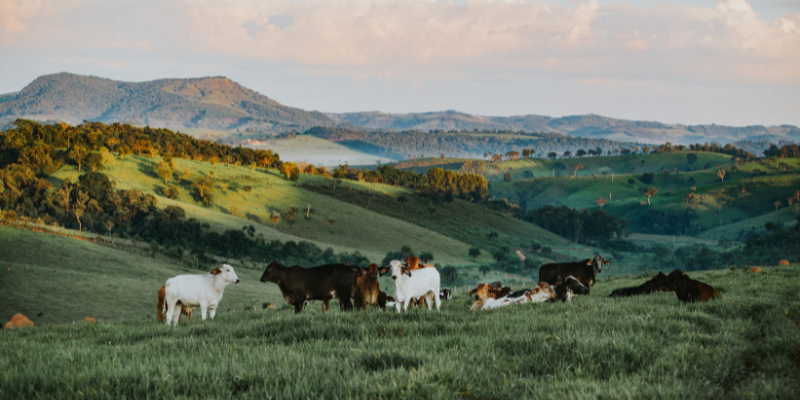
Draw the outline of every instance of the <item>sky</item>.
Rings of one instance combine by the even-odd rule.
[[[0,93],[16,92],[40,75],[67,72],[131,81],[223,75],[286,105],[325,112],[380,111],[398,113],[455,110],[482,115],[504,116],[530,114],[560,116],[592,113],[619,118],[690,124],[762,125],[800,124],[800,0],[692,0],[642,0],[638,1],[564,0],[521,1],[336,0],[273,1],[261,0],[0,0]]]

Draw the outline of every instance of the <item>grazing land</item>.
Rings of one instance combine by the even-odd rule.
[[[34,328],[0,330],[0,389],[4,398],[69,397],[105,398],[144,397],[155,393],[162,398],[215,397],[262,398],[570,398],[671,398],[792,399],[800,388],[800,280],[796,279],[799,266],[765,267],[759,275],[739,268],[692,273],[692,277],[711,284],[722,293],[723,299],[700,304],[682,304],[672,292],[632,298],[607,298],[612,289],[639,284],[649,277],[600,279],[589,295],[579,296],[567,303],[517,305],[487,312],[469,312],[471,299],[462,290],[438,312],[416,309],[404,314],[376,311],[342,313],[338,311],[323,313],[313,305],[297,316],[288,308],[244,311],[231,306],[243,300],[242,292],[274,293],[273,284],[229,285],[216,320],[203,322],[196,317],[174,329],[154,321],[156,275],[170,276],[170,266],[134,258],[129,264],[108,268],[109,275],[140,276],[143,264],[151,264],[145,272],[152,276],[131,287],[129,278],[114,282],[114,296],[148,299],[122,307],[107,305],[109,317],[94,324],[53,324],[42,318]],[[64,311],[79,315],[101,312],[93,297],[97,287],[90,277],[101,272],[92,267],[74,281],[88,281],[87,285],[71,285]],[[59,283],[87,268],[73,262],[63,265]],[[55,299],[30,297],[34,305],[44,307]],[[39,285],[28,287],[37,295],[52,288]],[[255,280],[255,274],[236,271],[244,281]]]

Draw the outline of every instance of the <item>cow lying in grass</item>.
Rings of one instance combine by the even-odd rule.
[[[166,316],[165,297],[166,295],[165,286],[163,286],[158,290],[157,315],[157,321],[162,322],[166,322]],[[188,321],[190,320],[194,307],[190,308],[184,305],[178,299],[178,303],[181,307],[181,314],[186,316]],[[179,318],[180,321],[180,315]]]
[[[492,297],[490,293],[492,289],[490,285],[484,283],[479,285],[476,291],[478,299],[471,308],[473,310],[481,309],[483,310],[497,308],[519,303],[535,303],[544,302],[555,298],[555,293],[547,282],[540,282],[537,286],[531,289],[523,289],[512,292],[496,299]]]
[[[667,275],[660,271],[656,276],[639,286],[620,288],[612,291],[609,297],[625,297],[637,295],[648,294],[658,291],[667,291]]]
[[[675,270],[667,276],[667,288],[675,292],[679,300],[683,302],[705,302],[712,299],[722,298],[721,294],[713,287],[707,284],[692,279],[682,271]]]
[[[496,281],[489,284],[483,283],[474,289],[469,292],[469,296],[477,295],[477,292],[482,285],[486,285],[490,298],[497,299],[506,296],[513,291],[507,286],[503,286],[500,281]],[[476,300],[480,299],[476,296]]]
[[[440,285],[440,276],[438,272],[435,268],[423,268],[418,270],[412,271],[399,260],[391,260],[390,266],[382,268],[380,274],[381,276],[390,271],[395,285],[395,305],[398,312],[406,311],[410,303],[413,298],[422,298],[427,299],[428,309],[432,309],[433,304],[438,311],[440,309],[441,301],[438,296],[427,296],[428,293],[438,293]]]
[[[575,278],[569,275],[561,285],[551,287],[554,293],[554,297],[548,301],[557,301],[559,300],[563,302],[570,301],[573,296],[579,294],[589,294],[589,288],[581,283]]]
[[[174,277],[166,281],[165,290],[166,323],[177,326],[181,311],[178,307],[182,305],[189,307],[201,307],[202,321],[206,320],[207,312],[210,312],[210,318],[213,319],[224,290],[227,284],[240,282],[231,265],[225,264],[204,275],[182,275]]]
[[[597,254],[593,259],[588,259],[577,262],[547,264],[540,267],[539,276],[539,281],[548,283],[555,286],[561,285],[569,276],[573,277],[589,289],[594,285],[597,275],[602,272],[602,265],[610,265],[610,263]]]
[[[304,268],[297,266],[287,267],[273,260],[266,268],[260,279],[261,282],[271,282],[277,284],[286,302],[295,307],[295,313],[300,313],[306,300],[323,300],[322,310],[327,311],[329,307],[329,300],[338,297],[341,311],[348,311],[352,309],[351,295],[354,291],[355,283],[353,267],[342,264],[334,264],[324,265],[312,268]]]

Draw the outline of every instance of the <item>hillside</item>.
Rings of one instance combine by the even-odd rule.
[[[8,321],[14,313],[22,313],[40,324],[80,322],[86,315],[102,321],[117,320],[156,321],[156,293],[168,278],[182,274],[197,274],[203,272],[185,268],[175,264],[165,257],[152,258],[143,251],[131,250],[20,229],[0,225],[0,270],[2,274],[0,290],[3,294],[3,306],[0,310],[0,321]],[[226,312],[256,303],[259,307],[265,300],[277,304],[283,301],[280,292],[275,285],[266,285],[257,281],[263,270],[245,268],[234,262],[236,272],[242,282],[227,288],[219,311]]]
[[[717,125],[691,125],[667,124],[651,121],[635,121],[618,119],[591,114],[585,115],[568,116],[557,118],[538,115],[530,115],[503,117],[480,116],[450,110],[441,112],[398,114],[376,112],[361,112],[334,114],[326,114],[332,119],[338,122],[347,123],[371,129],[422,130],[492,130],[536,132],[557,132],[585,138],[604,139],[628,142],[688,144],[715,141],[725,144],[740,140],[756,141],[766,139],[776,143],[782,140],[800,140],[800,129],[791,125],[773,126],[757,126],[737,127]]]
[[[184,79],[165,79],[143,82],[124,82],[90,76],[84,76],[67,73],[41,76],[32,82],[18,93],[4,96],[0,102],[0,126],[17,118],[27,118],[41,120],[58,120],[73,124],[79,123],[85,120],[107,122],[121,122],[158,127],[208,129],[248,129],[280,131],[293,129],[302,130],[315,126],[333,124],[329,118],[318,112],[310,112],[282,105],[276,101],[244,87],[224,77],[215,77]]]
[[[66,294],[79,317],[85,307],[104,307],[117,313],[117,321],[100,320],[97,324],[50,324],[43,322],[33,328],[0,331],[0,385],[6,398],[56,397],[139,398],[151,396],[183,398],[478,398],[517,399],[527,398],[794,399],[800,387],[800,329],[800,280],[796,279],[798,264],[780,267],[764,267],[760,275],[738,268],[692,273],[692,277],[711,284],[721,292],[722,299],[705,303],[681,304],[672,292],[630,298],[608,299],[612,289],[640,284],[650,276],[598,280],[590,295],[578,296],[568,303],[523,304],[490,311],[469,311],[471,300],[462,289],[438,311],[412,310],[405,314],[377,311],[342,313],[337,310],[322,314],[314,303],[298,316],[286,309],[231,312],[232,298],[246,289],[242,284],[227,287],[217,319],[203,323],[196,319],[172,329],[142,317],[154,314],[154,304],[138,309],[121,307],[120,302],[101,303],[91,296],[93,287],[72,284]],[[106,284],[123,298],[138,296],[125,277],[110,274]],[[78,274],[82,266],[67,267],[63,274]],[[35,300],[28,305],[33,310],[48,306]],[[20,308],[4,306],[3,316]],[[22,290],[12,290],[9,297],[24,295]],[[274,285],[256,283],[264,292]]]

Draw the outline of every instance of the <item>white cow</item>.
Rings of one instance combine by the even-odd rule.
[[[417,270],[409,270],[408,267],[404,267],[401,261],[397,260],[390,261],[390,267],[385,267],[381,269],[381,276],[391,269],[392,275],[395,285],[395,306],[398,312],[404,311],[407,310],[409,304],[412,298],[425,298],[429,309],[432,309],[431,297],[433,297],[433,301],[437,310],[440,310],[441,300],[438,296],[430,296],[426,295],[431,292],[439,294],[440,276],[438,272],[435,268],[424,268]]]
[[[172,323],[177,326],[180,316],[180,306],[179,302],[188,307],[201,307],[202,321],[206,321],[207,310],[210,310],[210,318],[214,318],[216,309],[222,297],[225,287],[231,283],[240,283],[231,265],[225,264],[204,275],[180,275],[166,280],[164,306],[166,310],[166,321],[168,325]]]
[[[538,303],[547,301],[555,298],[555,293],[549,285],[545,282],[541,282],[532,289],[524,289],[513,292],[503,297],[496,299],[489,297],[483,296],[482,300],[483,302],[479,308],[483,310],[497,308],[519,303]],[[481,290],[479,289],[479,298],[481,295]],[[476,309],[474,305],[472,309]]]

